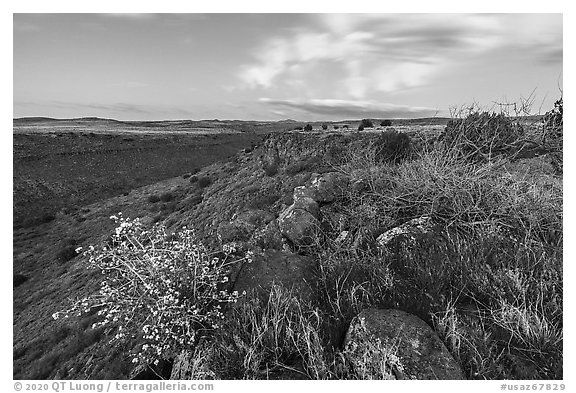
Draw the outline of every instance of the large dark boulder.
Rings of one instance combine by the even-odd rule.
[[[278,220],[278,224],[281,234],[291,241],[296,246],[310,246],[314,241],[316,232],[320,227],[320,222],[314,212],[319,211],[317,204],[309,198],[304,198],[297,201],[280,214]]]
[[[244,291],[248,292],[253,289],[265,296],[269,294],[273,284],[280,285],[288,289],[292,289],[304,300],[308,301],[312,295],[312,291],[311,286],[316,278],[315,269],[315,265],[312,259],[286,251],[274,250],[267,250],[254,256],[252,262],[248,263],[244,263],[234,280],[233,289],[241,293]]]
[[[351,323],[345,339],[344,348],[344,354],[358,376],[364,379],[405,379],[428,380],[458,380],[466,379],[460,367],[435,332],[422,320],[416,316],[400,310],[371,308],[363,310]]]

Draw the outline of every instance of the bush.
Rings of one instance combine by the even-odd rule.
[[[161,202],[170,202],[174,197],[172,193],[170,192],[166,192],[162,194],[161,194],[159,198]]]
[[[339,126],[338,125],[334,125],[333,127],[335,130],[339,129]]]
[[[321,127],[323,130],[327,130],[328,129],[328,125],[326,124],[322,124]]]
[[[304,158],[298,161],[292,163],[286,166],[285,173],[291,176],[295,175],[298,173],[309,170],[318,165],[321,160],[317,157],[312,157],[310,158]]]
[[[160,206],[160,210],[164,212],[170,213],[175,211],[177,207],[177,203],[176,201],[173,201],[164,203]]]
[[[64,247],[57,253],[57,259],[61,262],[67,262],[76,257],[78,254],[76,251],[76,246],[72,245],[68,245]]]
[[[156,203],[160,201],[160,197],[157,195],[150,195],[148,198],[148,202],[152,203]]]
[[[45,212],[40,215],[41,216],[31,217],[27,218],[23,220],[21,226],[24,227],[31,227],[43,224],[48,223],[56,219],[56,215],[52,212]]]
[[[377,162],[398,162],[409,155],[411,148],[410,138],[406,134],[395,131],[387,131],[382,133],[374,143],[375,153],[375,158]]]
[[[360,123],[363,127],[364,128],[370,128],[374,127],[372,120],[368,119],[362,119],[361,123]]]
[[[210,185],[212,182],[211,178],[205,176],[198,179],[198,186],[202,188],[204,188]]]
[[[388,120],[384,120],[379,124],[383,127],[388,127],[392,126],[392,121],[387,119]]]
[[[358,127],[358,131],[363,131],[364,129],[364,125],[362,124],[361,123]]]
[[[194,183],[198,181],[198,177],[195,175],[191,175],[189,179],[190,183]]]
[[[184,205],[190,207],[197,205],[201,203],[202,203],[203,199],[202,195],[193,195],[185,200]]]
[[[278,164],[274,163],[266,165],[265,164],[264,170],[266,175],[270,177],[271,177],[275,176],[278,172]]]
[[[53,314],[54,318],[80,316],[95,310],[103,319],[93,324],[92,328],[104,327],[116,333],[110,337],[110,343],[119,344],[135,341],[139,343],[133,353],[133,363],[154,364],[161,359],[171,359],[183,350],[194,346],[200,336],[219,328],[223,318],[222,307],[237,300],[238,294],[220,290],[228,280],[227,267],[233,262],[226,255],[220,259],[197,242],[192,231],[186,229],[174,234],[168,234],[164,226],[157,225],[149,229],[144,228],[138,220],[125,219],[121,215],[112,217],[118,225],[112,238],[111,246],[98,248],[91,246],[84,254],[89,257],[89,266],[102,274],[102,283],[99,292],[76,303],[68,310]]]
[[[302,126],[298,126],[293,129],[297,131],[302,131],[303,129],[303,127]]]
[[[558,144],[559,141],[560,148],[562,146],[563,126],[563,97],[554,103],[554,109],[551,110],[544,115],[543,120],[544,137],[543,138],[545,143],[547,139],[554,144]]]
[[[312,131],[313,129],[312,125],[311,124],[307,124],[304,128],[304,131]]]
[[[512,144],[518,140],[524,133],[522,126],[518,123],[514,123],[511,119],[503,114],[499,114],[484,112],[472,112],[464,119],[454,119],[449,121],[441,137],[447,145],[461,152],[467,158],[475,160],[482,159],[491,159],[493,156],[506,153],[513,147]]]
[[[182,175],[182,178],[185,179],[189,178],[191,175],[191,173],[186,173]]]
[[[23,274],[18,273],[13,275],[13,286],[14,288],[19,286],[28,280],[28,277]]]

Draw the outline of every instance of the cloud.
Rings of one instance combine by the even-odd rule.
[[[104,17],[109,17],[129,20],[140,21],[145,21],[149,20],[154,19],[158,16],[158,14],[150,13],[107,13],[103,14],[99,14]]]
[[[266,98],[260,98],[259,102],[268,106],[295,110],[310,115],[317,115],[326,116],[339,119],[350,118],[416,118],[433,116],[439,111],[435,108],[400,105],[370,101],[364,101],[329,99],[293,100],[286,100]],[[283,115],[288,113],[282,111]]]
[[[322,14],[310,16],[312,24],[291,30],[289,35],[278,35],[268,38],[254,53],[255,62],[242,66],[239,76],[247,88],[272,89],[298,84],[312,88],[317,84],[313,76],[326,69],[329,64],[339,64],[339,74],[331,76],[340,82],[334,88],[344,98],[364,99],[374,92],[393,92],[426,84],[428,80],[458,64],[476,56],[481,56],[493,50],[509,47],[522,49],[537,56],[538,48],[557,48],[559,37],[561,49],[561,24],[558,15],[438,14]]]

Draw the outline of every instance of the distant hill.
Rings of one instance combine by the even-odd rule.
[[[93,117],[72,118],[66,119],[61,119],[45,117],[25,117],[21,118],[13,118],[13,125],[28,125],[51,122],[56,122],[60,124],[67,123],[89,123],[93,124],[102,123],[124,123],[123,121],[112,119]]]

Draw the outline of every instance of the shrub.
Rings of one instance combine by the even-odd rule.
[[[28,278],[27,276],[23,274],[18,273],[13,275],[13,286],[14,288],[19,286],[28,280]]]
[[[139,344],[133,352],[133,363],[154,364],[161,359],[170,359],[183,350],[192,347],[202,335],[219,328],[223,318],[222,307],[237,300],[238,294],[220,290],[221,286],[227,282],[228,266],[236,261],[229,261],[229,253],[220,258],[197,242],[192,231],[185,228],[180,232],[168,234],[164,226],[156,225],[149,229],[144,228],[138,220],[123,219],[120,213],[118,217],[112,216],[118,225],[113,236],[111,246],[98,248],[92,246],[84,253],[89,259],[89,266],[102,274],[102,283],[99,292],[76,303],[68,310],[55,313],[54,318],[80,316],[95,310],[103,319],[93,324],[92,328],[104,327],[116,333],[110,337],[110,343],[121,344],[135,340]]]
[[[326,124],[322,124],[321,127],[323,130],[327,130],[328,129],[328,125]]]
[[[372,120],[368,119],[362,119],[360,124],[365,128],[370,128],[374,127]]]
[[[313,129],[312,125],[311,124],[307,124],[304,128],[304,131],[312,131]]]
[[[349,129],[349,126],[347,125],[343,125],[342,128],[345,129]]]
[[[303,130],[303,127],[302,126],[298,126],[294,128],[294,130],[301,131]]]
[[[385,120],[384,120],[379,124],[383,127],[388,127],[392,126],[392,121],[387,119]]]
[[[186,199],[185,204],[185,205],[190,207],[202,203],[203,199],[202,195],[194,195]]]
[[[160,197],[157,195],[150,195],[148,198],[148,202],[152,203],[156,203],[160,201]]]
[[[362,124],[361,123],[358,127],[358,131],[363,131],[364,129],[364,125]]]
[[[170,202],[174,197],[172,193],[170,192],[166,192],[162,194],[161,194],[159,198],[161,202]]]
[[[338,125],[334,125],[333,127],[335,130],[339,129],[339,126]]]
[[[164,212],[168,212],[170,213],[175,211],[177,206],[177,202],[176,201],[173,201],[164,203],[160,206],[160,210]]]
[[[377,162],[398,162],[407,157],[410,152],[411,146],[410,139],[407,134],[402,133],[395,131],[387,131],[382,133],[374,143],[375,153],[375,158]]]
[[[563,98],[561,98],[554,103],[554,108],[545,114],[543,118],[544,142],[548,139],[552,144],[558,144],[559,141],[560,148],[562,146],[563,126]]]
[[[320,160],[317,156],[305,159],[304,158],[300,160],[287,165],[285,170],[286,174],[292,176],[296,174],[307,170],[311,170],[315,166],[319,164]]]
[[[212,182],[211,178],[209,177],[203,176],[205,177],[200,177],[198,180],[198,186],[202,188],[204,188],[210,185]]]
[[[76,251],[77,246],[71,245],[67,245],[61,249],[57,254],[57,259],[61,262],[65,262],[69,261],[77,256],[78,254]]]
[[[447,145],[452,147],[461,152],[467,158],[476,160],[484,158],[489,159],[496,155],[508,152],[514,142],[518,140],[524,133],[522,126],[518,123],[514,123],[510,118],[501,113],[499,114],[484,112],[473,112],[463,119],[454,119],[449,121],[441,137]]]
[[[274,163],[266,165],[265,164],[264,170],[266,175],[270,177],[271,177],[275,176],[278,172],[278,164]]]
[[[194,183],[198,181],[198,177],[195,175],[191,175],[189,179],[190,183]]]
[[[186,173],[182,175],[182,178],[185,179],[189,178],[191,175],[191,173]]]

